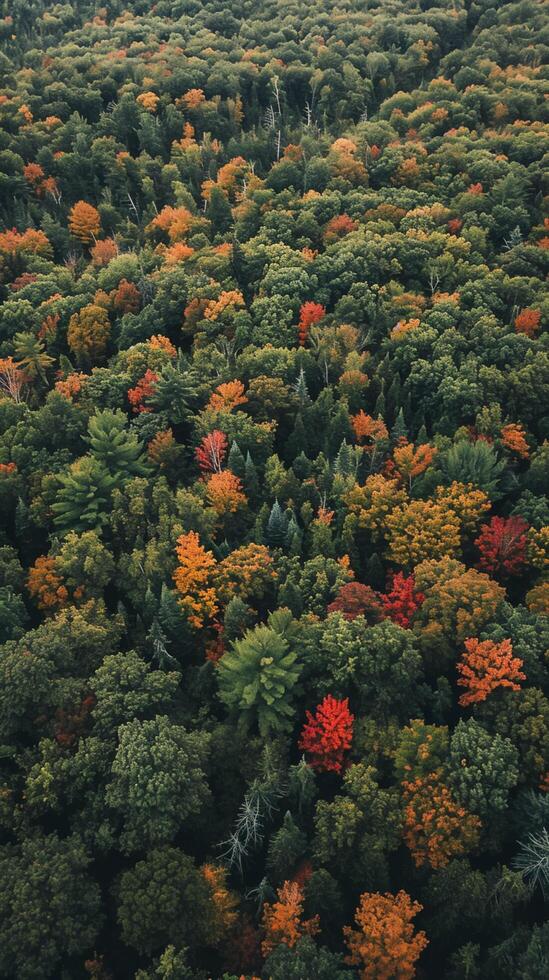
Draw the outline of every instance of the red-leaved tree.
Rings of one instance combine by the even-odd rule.
[[[202,439],[200,444],[195,451],[195,457],[202,473],[220,473],[227,451],[228,443],[226,435],[220,430],[215,429]]]
[[[300,346],[304,346],[307,340],[310,328],[314,324],[320,321],[326,315],[326,310],[324,306],[314,302],[311,301],[303,303],[300,309],[298,332],[298,337]]]
[[[475,542],[480,554],[479,567],[484,571],[492,575],[507,576],[515,575],[521,572],[527,562],[527,532],[530,526],[522,517],[514,516],[509,518],[493,517],[489,523],[482,526],[478,537]]]
[[[401,572],[397,572],[393,577],[390,590],[386,595],[380,596],[386,616],[404,628],[409,628],[415,614],[422,604],[425,598],[424,594],[415,590],[415,580],[413,574],[406,576]]]
[[[299,748],[307,754],[309,763],[314,770],[321,771],[342,772],[345,752],[351,747],[354,717],[349,710],[348,699],[338,700],[328,694],[317,707],[314,715],[307,710],[307,721],[303,727],[299,742]]]
[[[335,598],[327,607],[328,614],[335,613],[341,613],[346,620],[353,620],[363,614],[369,622],[378,622],[382,617],[382,608],[379,596],[370,586],[356,582],[348,582],[341,586]]]

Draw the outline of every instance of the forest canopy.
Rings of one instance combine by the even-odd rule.
[[[543,0],[180,0],[48,3],[41,0],[3,0],[0,11],[0,977],[13,980],[537,980],[549,976],[549,415],[547,171],[549,16]]]

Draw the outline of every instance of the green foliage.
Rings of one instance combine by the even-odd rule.
[[[472,718],[467,721],[459,720],[450,740],[449,762],[450,768],[450,782],[459,800],[471,811],[482,817],[506,809],[509,791],[516,785],[518,778],[518,756],[516,748],[511,741],[498,735],[492,736]]]
[[[210,893],[207,883],[195,866],[193,860],[176,847],[162,846],[148,851],[146,858],[140,860],[131,868],[123,872],[116,889],[118,897],[118,918],[124,942],[139,952],[158,952],[170,942],[179,947],[190,943],[197,944],[207,942],[212,926],[212,912],[210,904]]]
[[[21,845],[5,845],[0,851],[0,868],[3,885],[0,900],[1,921],[0,970],[5,977],[19,977],[23,980],[46,980],[53,975],[58,975],[66,956],[83,956],[92,946],[98,934],[102,919],[99,887],[89,873],[90,858],[77,838],[71,837],[62,840],[55,834],[27,838]]]
[[[292,703],[297,693],[297,684],[302,669],[296,653],[279,630],[272,625],[258,627],[245,633],[221,659],[218,670],[219,696],[231,713],[237,717],[239,722],[248,728],[256,726],[263,738],[291,728],[295,710]]]
[[[121,845],[126,852],[170,842],[174,838],[181,825],[189,816],[199,812],[209,795],[203,770],[208,754],[208,737],[203,734],[187,732],[184,727],[173,724],[167,716],[157,715],[154,719],[142,721],[135,719],[120,726],[118,733],[118,747],[112,767],[113,779],[107,790],[106,803],[117,811],[122,819]]]

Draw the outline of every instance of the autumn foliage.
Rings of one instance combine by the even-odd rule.
[[[218,473],[220,472],[227,453],[228,443],[226,435],[220,430],[215,429],[202,439],[200,444],[195,450],[195,457],[202,474],[213,473]]]
[[[155,391],[156,383],[158,380],[158,374],[151,369],[147,369],[142,378],[138,381],[136,387],[128,389],[128,400],[134,413],[151,412],[151,407],[147,404],[146,400],[152,397]]]
[[[209,502],[219,516],[224,517],[235,512],[247,503],[247,499],[242,490],[242,482],[229,469],[217,472],[212,472],[207,481],[207,495]]]
[[[345,619],[350,621],[363,614],[369,622],[376,622],[382,617],[382,609],[380,597],[370,586],[357,582],[344,583],[340,588],[336,597],[327,607],[328,614],[335,613],[341,613]]]
[[[456,802],[450,790],[444,783],[439,773],[432,773],[426,776],[403,782],[404,808],[404,838],[417,867],[427,865],[435,869],[445,867],[451,859],[467,853],[476,845],[480,828],[480,820]]]
[[[460,705],[464,707],[483,701],[495,690],[502,687],[516,691],[520,690],[520,681],[526,680],[526,675],[522,672],[523,662],[520,658],[513,656],[512,642],[508,638],[497,644],[490,640],[480,641],[475,638],[470,638],[465,641],[465,650],[458,665],[458,685],[466,689],[465,693],[461,694],[459,700]]]
[[[305,346],[309,335],[310,327],[314,324],[318,323],[326,315],[326,310],[323,305],[310,301],[303,304],[300,308],[298,330],[298,338],[300,346]]]
[[[99,213],[95,207],[87,202],[80,200],[72,208],[69,215],[69,228],[72,235],[77,238],[84,244],[88,244],[96,239],[99,234],[101,225]]]
[[[416,613],[421,606],[425,598],[424,594],[415,589],[415,580],[413,574],[407,576],[400,572],[393,574],[390,590],[385,595],[381,596],[384,611],[387,616],[403,628],[409,628]]]
[[[179,564],[173,575],[176,588],[180,595],[179,603],[188,618],[190,624],[197,629],[201,629],[207,621],[213,618],[218,610],[216,593],[211,583],[216,564],[213,554],[202,546],[197,532],[191,531],[178,538],[176,550]]]
[[[412,919],[423,909],[419,903],[413,901],[407,893],[401,890],[397,895],[365,892],[360,897],[360,904],[355,913],[355,923],[358,928],[344,927],[344,933],[349,954],[346,958],[346,962],[358,968],[360,980],[411,980],[416,975],[415,964],[428,943],[427,937],[423,931],[415,932]]]
[[[303,892],[299,884],[294,881],[286,881],[277,892],[277,898],[275,902],[265,904],[263,910],[263,920],[264,938],[261,945],[263,955],[267,956],[281,942],[291,948],[295,946],[298,940],[305,935],[313,936],[319,931],[318,916],[307,920],[303,920]]]
[[[68,597],[68,593],[61,576],[57,571],[55,558],[44,556],[37,558],[34,564],[29,571],[27,586],[30,594],[36,602],[39,609],[46,611],[52,611],[66,604]]]
[[[482,526],[480,533],[475,543],[480,555],[479,566],[482,570],[496,576],[506,577],[519,574],[527,563],[528,524],[522,517],[512,517],[508,518],[494,517],[489,523]]]
[[[245,390],[242,381],[235,380],[230,382],[224,383],[218,386],[212,394],[208,403],[208,407],[215,411],[225,412],[229,412],[241,405],[245,404],[248,400],[244,393]]]
[[[354,717],[349,709],[348,699],[338,700],[328,694],[317,707],[314,714],[306,711],[307,721],[303,727],[298,744],[299,749],[305,752],[312,768],[321,772],[342,772],[344,756],[351,746],[352,740]]]
[[[540,309],[525,308],[515,317],[514,324],[517,333],[522,333],[529,337],[534,337],[539,330],[541,315]]]

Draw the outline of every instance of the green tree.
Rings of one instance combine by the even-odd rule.
[[[154,848],[131,868],[123,872],[115,889],[117,904],[117,916],[124,942],[141,953],[152,953],[160,951],[170,942],[179,947],[191,944],[195,947],[208,941],[211,937],[213,911],[211,907],[209,886],[194,864],[192,859],[177,848],[168,846]]]
[[[127,429],[127,417],[122,411],[103,410],[92,416],[89,423],[87,440],[92,458],[105,468],[117,485],[135,476],[145,476],[150,472],[150,468],[144,461],[142,447],[135,435]]]
[[[182,822],[201,809],[210,795],[203,770],[208,754],[208,738],[206,734],[189,732],[182,726],[174,724],[167,716],[157,715],[153,720],[131,720],[120,727],[118,733],[118,746],[112,768],[113,777],[106,793],[107,804],[117,811],[122,820],[121,845],[126,852],[139,849],[146,845],[153,846],[169,842],[174,838]]]
[[[263,739],[291,728],[295,710],[294,703],[301,666],[291,644],[280,631],[270,625],[247,630],[242,639],[236,641],[220,661],[218,671],[219,696],[231,713],[247,728],[257,727]]]
[[[6,845],[0,851],[0,871],[3,884],[0,893],[0,971],[4,977],[20,980],[48,980],[53,976],[59,976],[69,957],[83,957],[92,950],[101,925],[100,888],[88,873],[90,858],[76,836],[60,839],[55,833],[45,836],[29,836],[19,845]]]
[[[507,808],[509,791],[518,783],[518,753],[511,741],[498,735],[492,736],[473,718],[467,721],[459,720],[450,740],[449,765],[450,774],[449,782],[459,801],[470,811],[482,817],[488,817],[495,812],[503,811]]]

